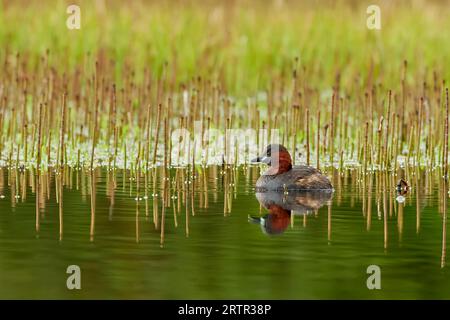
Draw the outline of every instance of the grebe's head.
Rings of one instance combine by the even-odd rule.
[[[264,153],[252,160],[252,162],[259,163],[264,163],[270,166],[269,171],[265,174],[279,174],[283,173],[292,169],[292,160],[290,154],[284,146],[280,144],[269,144],[266,149]]]

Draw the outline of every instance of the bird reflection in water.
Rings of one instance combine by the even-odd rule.
[[[286,194],[279,192],[264,192],[256,193],[256,197],[261,205],[267,209],[269,213],[263,216],[249,216],[249,221],[256,224],[260,224],[263,232],[270,235],[282,234],[290,224],[291,219],[291,215],[303,215],[311,213],[317,210],[330,201],[332,197],[332,191],[297,191]]]

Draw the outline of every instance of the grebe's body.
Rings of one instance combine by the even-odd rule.
[[[261,175],[256,184],[256,192],[277,191],[319,190],[332,190],[332,186],[328,178],[322,174],[319,170],[309,166],[292,166],[292,161],[289,153],[283,145],[268,145],[266,152],[264,154],[253,160],[253,162],[260,162],[268,164],[270,166],[268,170]]]
[[[256,184],[256,191],[259,192],[269,191],[304,190],[332,190],[332,186],[328,178],[321,174],[319,170],[309,166],[294,166],[292,169],[286,172],[274,175],[270,174],[265,174],[261,175]]]

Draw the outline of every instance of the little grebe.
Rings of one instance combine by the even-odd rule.
[[[318,170],[312,167],[303,165],[296,166],[292,166],[292,162],[290,154],[284,146],[277,144],[270,144],[262,155],[251,161],[253,162],[269,164],[269,169],[261,175],[256,184],[256,192],[275,191],[306,190],[332,190],[332,186],[328,178],[325,176]]]

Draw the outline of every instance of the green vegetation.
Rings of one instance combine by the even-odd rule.
[[[0,7],[0,170],[0,210],[9,213],[0,216],[0,240],[13,247],[0,252],[5,261],[5,289],[0,295],[20,295],[27,291],[37,298],[71,294],[66,291],[43,292],[41,288],[17,287],[15,281],[32,276],[38,285],[69,263],[69,251],[88,265],[93,287],[82,292],[88,297],[141,297],[149,292],[146,281],[135,280],[133,270],[145,275],[151,286],[151,297],[177,297],[187,291],[190,297],[276,297],[366,297],[448,297],[448,277],[434,270],[446,267],[446,253],[448,181],[448,154],[450,47],[447,35],[450,25],[446,1],[385,1],[381,5],[382,30],[369,30],[366,25],[368,3],[357,1],[215,1],[175,1],[165,2],[92,0],[76,1],[81,9],[81,30],[69,30],[66,25],[68,1],[2,1]],[[265,214],[252,193],[261,168],[243,163],[241,154],[225,165],[221,156],[207,167],[204,150],[227,154],[233,147],[225,130],[229,129],[280,130],[281,141],[292,153],[295,164],[308,164],[320,168],[331,180],[336,192],[324,208],[299,217],[292,214],[287,236],[269,240],[245,220],[249,214]],[[386,277],[393,290],[375,296],[362,285],[351,282],[368,262],[395,266]],[[193,140],[196,130],[218,129],[228,143],[221,144],[205,138],[198,145],[182,140],[189,153],[182,163],[170,137],[176,129],[186,129]],[[24,267],[23,258],[41,252],[46,257]],[[396,185],[401,177],[410,187],[397,193]],[[100,262],[114,265],[111,271],[96,270]],[[140,285],[121,291],[129,278]],[[268,142],[258,139],[256,148],[263,149]],[[28,235],[33,226],[40,243]],[[422,288],[417,281],[421,276],[427,284]],[[155,244],[167,249],[154,251]],[[129,248],[135,242],[142,246]]]
[[[282,143],[299,150],[296,161],[311,162],[324,157],[325,164],[343,165],[359,163],[363,168],[394,168],[408,161],[412,165],[442,165],[448,160],[445,156],[445,82],[450,70],[444,59],[450,55],[445,32],[450,24],[443,13],[444,3],[418,4],[399,3],[381,7],[382,30],[369,30],[366,26],[366,7],[347,2],[312,4],[286,4],[282,1],[240,3],[216,2],[198,3],[174,2],[167,4],[138,2],[125,6],[119,2],[89,1],[81,2],[81,30],[68,30],[65,23],[67,2],[48,3],[4,3],[0,15],[0,44],[2,48],[0,150],[3,163],[21,162],[26,165],[103,164],[125,166],[126,159],[141,160],[140,165],[156,164],[158,141],[161,150],[173,129],[181,127],[193,131],[194,121],[201,121],[203,126],[224,129],[228,127],[282,129]]]

